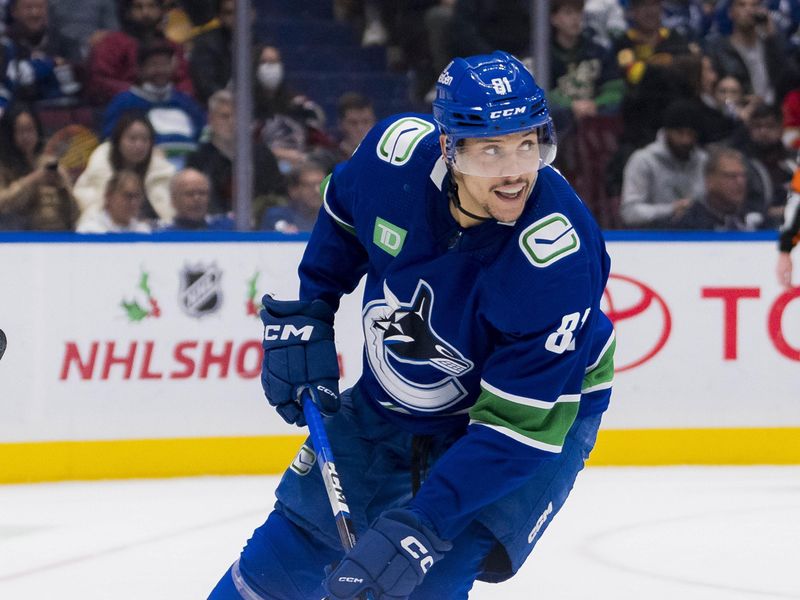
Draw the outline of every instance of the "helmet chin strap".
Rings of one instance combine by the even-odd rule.
[[[476,215],[463,207],[460,202],[458,195],[458,186],[451,173],[448,190],[448,198],[458,211],[472,219],[483,222],[496,220],[492,216],[485,217]]]

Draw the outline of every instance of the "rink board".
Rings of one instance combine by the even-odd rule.
[[[0,237],[3,291],[0,295],[0,327],[8,333],[9,349],[0,363],[0,482],[227,473],[280,473],[302,442],[297,429],[285,425],[264,402],[259,383],[261,326],[255,310],[263,292],[290,299],[298,291],[296,269],[306,241],[303,236],[280,237],[270,234],[165,235],[160,237],[24,237],[6,234]],[[800,290],[780,290],[774,276],[775,236],[707,235],[673,237],[617,233],[608,235],[614,270],[603,305],[615,322],[618,337],[616,390],[591,464],[800,464]],[[356,296],[345,299],[336,319],[344,387],[355,382],[360,371],[361,314]]]

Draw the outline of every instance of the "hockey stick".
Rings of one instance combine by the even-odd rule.
[[[342,546],[346,553],[355,546],[356,536],[346,499],[337,473],[333,455],[319,409],[313,400],[311,391],[308,386],[300,390],[300,397],[309,430],[312,443],[316,451],[317,460],[328,496]],[[372,595],[368,593],[359,596],[359,600],[372,600]]]
[[[1,359],[6,349],[7,345],[7,339],[5,334],[0,328],[0,359]]]

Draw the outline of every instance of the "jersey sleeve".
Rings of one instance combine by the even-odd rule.
[[[613,334],[610,324],[599,308],[599,301],[586,273],[575,272],[570,276],[542,289],[569,290],[567,295],[554,296],[554,302],[529,303],[529,312],[534,313],[528,330],[502,334],[495,351],[484,366],[479,397],[470,411],[470,423],[467,433],[440,458],[411,504],[411,508],[421,513],[444,539],[452,539],[486,506],[517,488],[534,475],[537,466],[561,453],[566,436],[580,410],[583,393],[609,396],[613,371]],[[475,472],[480,471],[480,486],[475,483]]]
[[[358,189],[354,165],[350,161],[337,166],[323,182],[321,188],[323,203],[299,268],[301,300],[323,299],[336,310],[342,295],[353,291],[367,270],[368,258],[366,251],[356,235],[355,222]]]

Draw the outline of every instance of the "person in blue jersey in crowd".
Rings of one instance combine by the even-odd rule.
[[[514,576],[564,503],[591,450],[611,393],[615,340],[612,325],[599,308],[610,265],[600,229],[566,180],[551,167],[557,144],[543,91],[518,59],[502,51],[453,60],[439,76],[432,115],[400,114],[377,123],[348,161],[337,166],[323,185],[324,202],[299,268],[299,300],[280,300],[265,294],[261,316],[265,326],[262,384],[268,400],[288,423],[306,425],[296,394],[308,385],[321,410],[359,541],[346,555],[340,547],[326,491],[308,440],[278,485],[276,506],[214,589],[210,599],[351,599],[369,591],[375,599],[466,599],[476,579],[497,583]],[[356,385],[339,396],[333,321],[342,295],[353,291],[366,273],[362,316],[364,341],[363,372]]]

